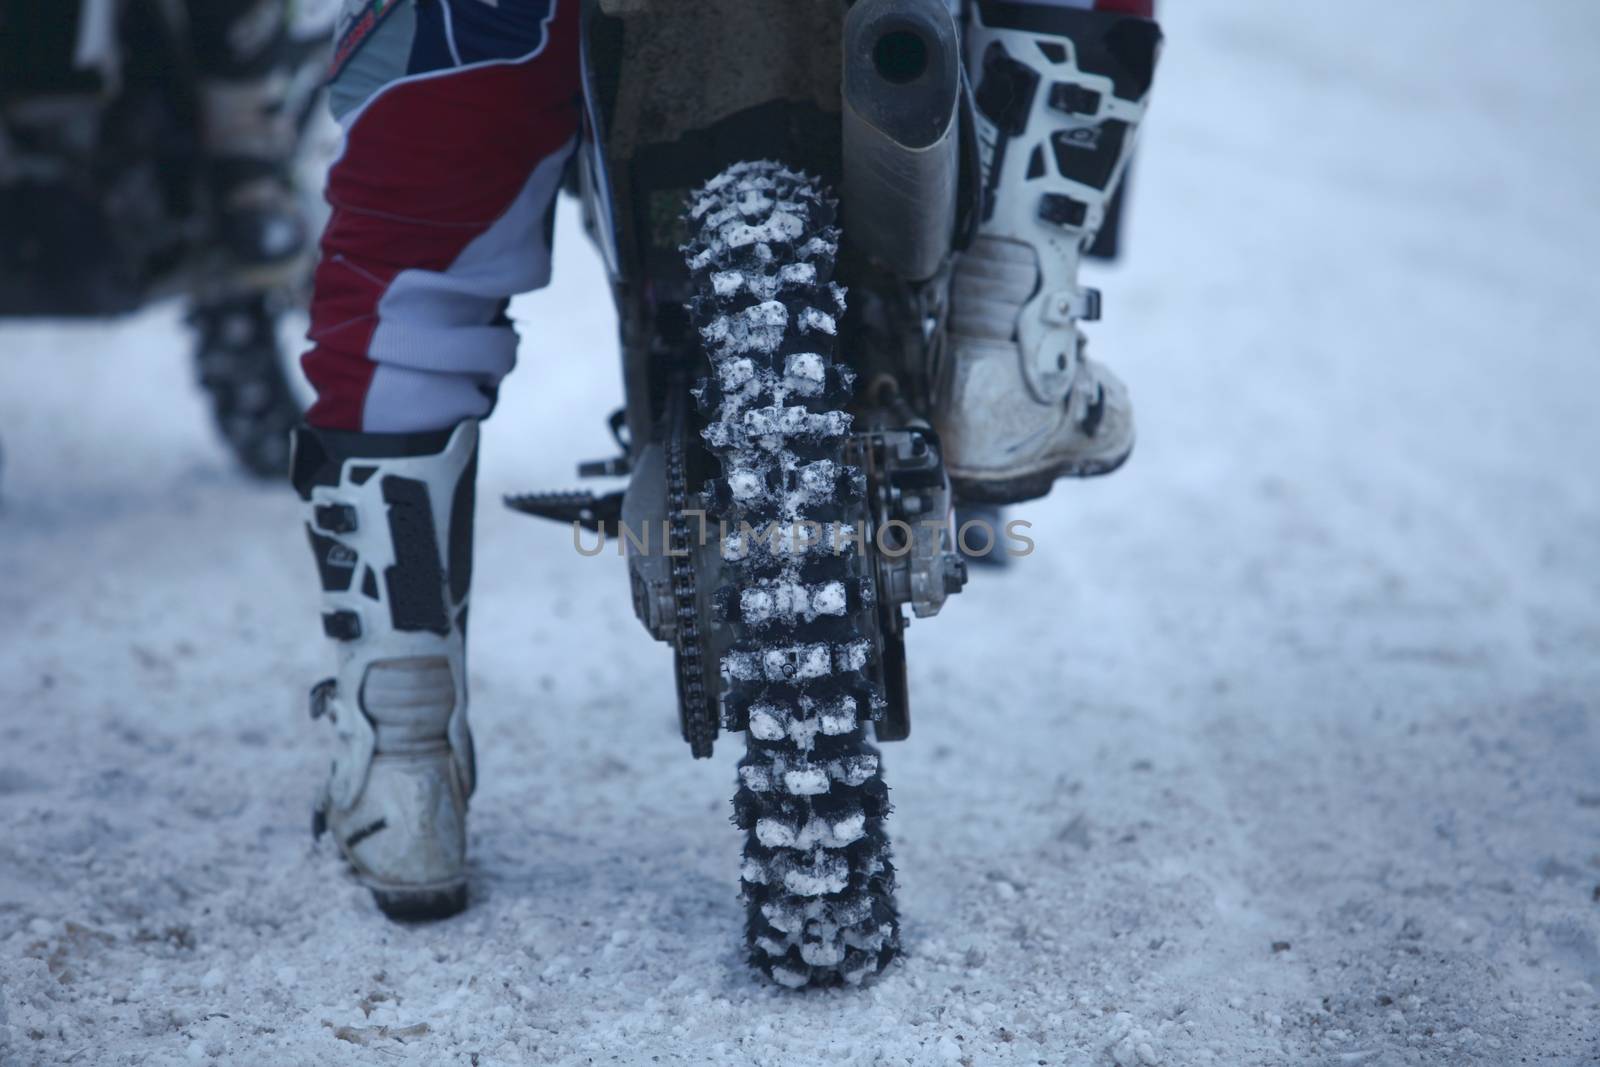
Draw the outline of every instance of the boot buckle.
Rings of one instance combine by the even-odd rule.
[[[1059,291],[1049,295],[1043,305],[1043,318],[1049,325],[1068,326],[1075,322],[1085,322],[1098,321],[1101,316],[1101,294],[1096,288],[1085,287],[1080,289]]]
[[[337,686],[336,679],[331,677],[322,680],[312,687],[309,696],[309,710],[310,718],[315,721],[330,713],[330,704],[336,692]]]

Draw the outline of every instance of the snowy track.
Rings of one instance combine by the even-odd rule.
[[[247,487],[231,474],[188,375],[174,313],[155,313],[119,327],[0,326],[0,1064],[913,1064],[1591,1064],[1600,1061],[1600,311],[1595,299],[1600,11],[1585,2],[1301,5],[1212,1],[1169,4],[1169,46],[1134,181],[1130,262],[1111,276],[1093,350],[1126,373],[1140,409],[1141,446],[1127,470],[1022,509],[1039,549],[1004,576],[982,572],[941,618],[911,629],[914,738],[886,748],[907,958],[868,990],[796,996],[756,982],[742,960],[737,834],[726,821],[738,738],[722,740],[714,765],[692,762],[676,730],[670,656],[632,621],[621,561],[578,558],[566,533],[493,508],[501,491],[567,484],[572,459],[603,455],[616,377],[605,291],[571,214],[563,215],[557,287],[518,306],[529,342],[486,433],[471,671],[482,780],[472,820],[474,909],[435,927],[390,926],[307,826],[327,739],[305,719],[304,690],[327,671],[312,569],[290,492]]]

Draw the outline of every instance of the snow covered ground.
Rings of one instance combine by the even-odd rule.
[[[329,667],[296,500],[237,478],[204,421],[172,310],[109,327],[0,327],[0,427],[7,451],[0,528],[0,1064],[463,1064],[1589,1064],[1600,1062],[1600,719],[1600,139],[1594,136],[1600,8],[1585,1],[1412,3],[1191,0],[1168,4],[1169,45],[1134,189],[1130,262],[1101,278],[1108,305],[1094,348],[1127,374],[1140,406],[1142,445],[1129,469],[1023,509],[1039,550],[1006,574],[982,574],[940,619],[912,630],[915,736],[887,752],[908,950],[906,961],[870,990],[795,996],[756,983],[741,963],[735,832],[727,823],[736,741],[696,764],[674,733],[669,655],[632,621],[621,564],[574,555],[567,532],[492,507],[500,492],[568,484],[572,461],[608,454],[601,420],[618,395],[610,323],[598,265],[564,214],[557,286],[519,305],[525,355],[486,434],[472,674],[483,783],[473,806],[473,910],[438,926],[394,927],[307,829],[329,737],[304,716],[305,689]]]

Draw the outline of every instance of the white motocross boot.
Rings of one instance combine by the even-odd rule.
[[[934,417],[953,487],[961,500],[1004,504],[1044,496],[1059,477],[1105,474],[1123,464],[1135,441],[1131,407],[1124,385],[1086,355],[1077,322],[1099,317],[1099,293],[1078,284],[1079,260],[1098,232],[1127,164],[1145,108],[1161,36],[1154,21],[1053,3],[1010,3],[973,0],[963,44],[975,94],[985,196],[978,236],[956,262],[951,282],[948,351],[935,378]]]
[[[471,564],[477,424],[470,420],[439,434],[366,434],[297,429],[291,478],[307,507],[309,537],[323,586],[323,628],[337,644],[338,673],[312,690],[311,715],[332,720],[338,741],[330,779],[315,810],[314,832],[330,832],[359,877],[391,919],[440,919],[466,906],[465,819],[476,772],[468,723],[464,643]]]

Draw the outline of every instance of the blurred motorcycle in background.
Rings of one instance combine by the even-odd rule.
[[[174,0],[101,0],[43,5],[30,0],[0,0],[0,254],[0,317],[92,318],[127,314],[171,298],[183,299],[194,335],[194,365],[219,430],[243,469],[259,477],[281,477],[287,465],[288,435],[303,407],[280,333],[286,314],[304,304],[312,264],[309,250],[271,265],[242,265],[222,247],[208,168],[200,79],[186,11]],[[316,193],[331,150],[319,102],[337,2],[298,0],[289,6],[288,43],[281,56],[282,100],[296,138],[290,168],[301,190]],[[306,216],[320,218],[320,207],[307,195]]]

